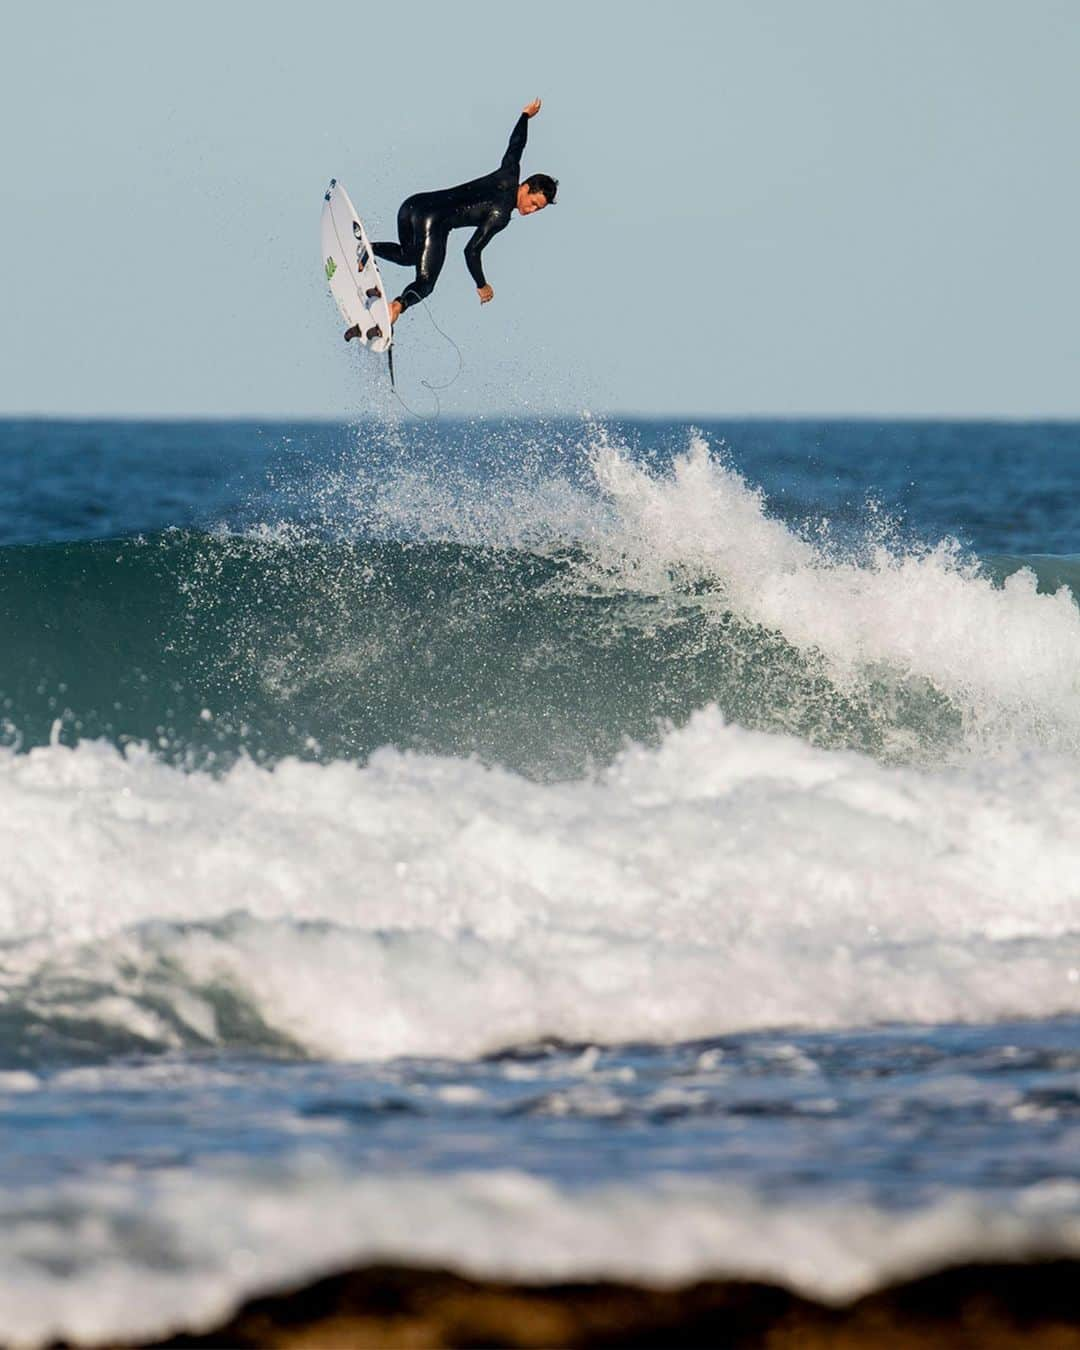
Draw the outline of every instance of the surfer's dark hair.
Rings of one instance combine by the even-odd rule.
[[[554,203],[558,187],[558,181],[545,173],[536,173],[531,175],[525,180],[525,184],[531,192],[540,192],[544,194],[548,205]]]

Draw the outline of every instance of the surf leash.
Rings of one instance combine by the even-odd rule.
[[[442,329],[435,319],[426,299],[422,302],[432,326],[454,349],[458,359],[458,368],[454,375],[447,381],[441,384],[434,384],[422,377],[419,383],[432,394],[435,400],[435,411],[430,414],[423,414],[410,407],[396,390],[393,360],[393,345],[387,349],[388,363],[392,393],[408,414],[420,420],[437,420],[441,415],[441,402],[439,394],[452,386],[463,373],[464,363],[462,351],[452,337]]]

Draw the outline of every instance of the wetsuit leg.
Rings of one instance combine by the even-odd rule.
[[[403,310],[425,298],[432,292],[445,261],[449,229],[435,212],[427,212],[418,223],[418,231],[420,246],[415,279],[405,289],[399,298]]]
[[[376,257],[404,266],[415,266],[418,258],[416,246],[415,214],[413,198],[405,200],[399,208],[397,219],[399,242],[387,241],[373,241],[371,246]]]
[[[380,241],[373,241],[371,247],[376,257],[404,266],[415,265],[416,257],[405,251],[404,247],[396,242]]]
[[[420,236],[417,217],[418,213],[414,198],[410,197],[405,200],[399,208],[397,219],[399,242],[372,242],[372,249],[376,256],[403,266],[417,266],[419,255],[417,241]]]

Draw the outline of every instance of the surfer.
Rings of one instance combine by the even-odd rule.
[[[377,258],[416,268],[416,277],[390,305],[390,321],[394,324],[403,311],[431,294],[444,264],[449,233],[455,228],[474,226],[474,232],[464,249],[465,262],[475,283],[481,304],[489,303],[495,294],[482,269],[481,253],[492,237],[508,225],[515,208],[522,216],[533,214],[554,202],[559,182],[545,174],[534,174],[519,183],[520,161],[526,144],[528,121],[540,111],[541,101],[538,97],[524,108],[514,128],[499,168],[483,177],[446,189],[415,194],[402,203],[397,216],[399,242],[372,242],[372,248]],[[347,331],[346,340],[359,334],[359,328]]]

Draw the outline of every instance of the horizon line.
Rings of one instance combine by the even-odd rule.
[[[517,413],[502,410],[481,412],[443,412],[426,416],[406,415],[418,422],[442,421],[459,423],[474,421],[602,421],[707,423],[732,422],[960,423],[990,425],[1048,424],[1071,425],[1080,424],[1080,413],[1055,413],[813,412],[686,412],[594,411]],[[213,423],[347,425],[365,421],[391,421],[380,411],[333,414],[306,413],[196,412],[38,412],[0,412],[0,423],[25,422],[76,424],[107,423],[149,423],[206,424]]]

